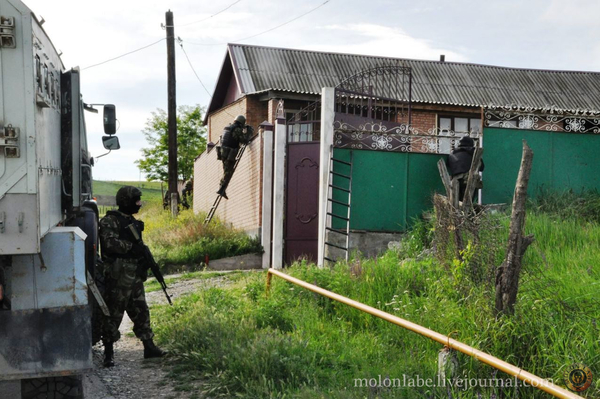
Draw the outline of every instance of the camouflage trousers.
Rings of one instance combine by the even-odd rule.
[[[223,177],[220,182],[220,187],[226,188],[232,176],[234,171],[235,161],[231,161],[225,160],[221,162],[223,162],[223,169],[224,173]]]
[[[133,324],[133,331],[138,338],[142,340],[152,339],[154,335],[150,325],[150,318],[149,309],[145,297],[145,293],[142,278],[136,275],[129,278],[120,278],[117,280],[107,275],[106,284],[106,288],[104,298],[110,313],[110,317],[104,317],[102,329],[103,340],[106,342],[115,342],[119,340],[120,336],[119,327],[126,311]]]

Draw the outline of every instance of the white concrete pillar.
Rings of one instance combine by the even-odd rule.
[[[323,267],[324,263],[324,245],[326,234],[328,203],[328,179],[330,171],[330,149],[333,144],[334,129],[335,105],[335,88],[322,88],[321,111],[321,130],[320,153],[320,168],[319,191],[319,213],[318,258],[317,262],[319,267]]]
[[[260,126],[262,131],[263,145],[263,176],[262,199],[261,243],[263,247],[264,251],[262,259],[262,265],[263,269],[267,269],[271,267],[272,246],[271,236],[272,238],[272,223],[273,201],[273,133],[274,125],[265,120]]]
[[[273,198],[273,231],[272,260],[271,267],[277,269],[281,269],[283,265],[284,233],[284,225],[285,205],[284,201],[285,195],[284,191],[285,187],[285,171],[286,149],[286,131],[285,118],[283,110],[283,101],[279,102],[277,113],[274,140],[275,145],[274,156]]]

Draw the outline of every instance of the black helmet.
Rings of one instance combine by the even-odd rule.
[[[136,204],[137,201],[141,199],[142,194],[141,190],[136,187],[132,186],[124,186],[117,191],[116,198],[116,202],[119,207],[123,212],[132,214],[138,212],[139,208]]]
[[[246,121],[246,120],[245,116],[241,115],[239,115],[235,118],[235,122],[238,122],[241,126],[245,125]]]
[[[467,136],[464,136],[460,139],[459,143],[459,147],[464,148],[469,148],[474,147],[474,141],[471,137]]]

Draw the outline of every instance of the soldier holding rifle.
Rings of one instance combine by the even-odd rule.
[[[133,330],[136,336],[142,341],[144,348],[144,358],[152,358],[165,356],[165,352],[156,346],[153,341],[154,336],[150,324],[150,315],[148,306],[146,302],[143,283],[147,278],[150,267],[166,293],[164,280],[147,246],[141,240],[144,224],[132,216],[141,209],[141,197],[142,193],[138,188],[131,186],[124,186],[117,192],[116,199],[118,211],[109,211],[100,222],[100,238],[106,285],[105,300],[110,312],[110,316],[103,319],[102,338],[105,349],[104,367],[114,367],[114,343],[119,340],[120,336],[119,328],[125,311],[134,324]]]

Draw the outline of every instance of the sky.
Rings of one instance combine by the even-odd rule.
[[[307,0],[303,1],[281,0],[160,0],[23,0],[39,18],[45,18],[44,28],[59,51],[66,68],[80,67],[84,101],[88,103],[111,103],[116,105],[121,149],[97,160],[93,173],[97,180],[146,180],[133,161],[142,157],[140,149],[148,146],[142,132],[151,113],[159,109],[167,109],[167,62],[164,24],[166,11],[173,11],[175,35],[182,40],[183,49],[176,43],[177,105],[208,105],[225,56],[227,42],[267,46],[429,60],[438,60],[443,53],[448,61],[526,68],[593,71],[600,72],[600,25],[596,20],[600,12],[600,3],[596,0],[506,0],[502,1],[440,0]],[[106,153],[100,142],[103,134],[101,112],[97,115],[87,113],[88,144],[94,157]],[[149,45],[149,47],[109,62],[104,62]]]

